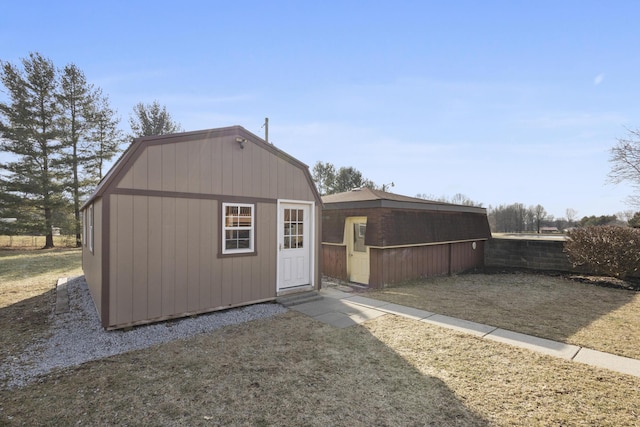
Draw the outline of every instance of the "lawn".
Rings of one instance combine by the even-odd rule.
[[[510,274],[472,274],[435,278],[389,287],[383,290],[369,293],[370,297],[490,325],[509,330],[577,345],[597,350],[640,359],[640,292],[621,288],[597,286],[581,277],[562,275],[554,276],[518,272]]]
[[[77,367],[54,372],[25,387],[0,391],[0,425],[247,425],[310,426],[429,425],[446,426],[533,425],[636,425],[638,421],[637,396],[640,391],[640,379],[511,347],[420,322],[387,315],[347,329],[337,329],[295,312],[288,312],[266,321],[251,322],[224,328],[186,340],[182,340],[87,363]],[[0,315],[0,329],[3,333],[15,325],[15,319]],[[77,267],[63,252],[51,252],[70,264],[66,271],[75,272]],[[38,281],[13,281],[15,287],[29,287]],[[0,314],[21,302],[15,302],[0,308]],[[2,287],[3,295],[11,286]],[[3,256],[0,263],[5,271]]]
[[[55,285],[58,278],[78,276],[82,274],[80,249],[63,249],[34,250],[18,249],[0,249],[0,331],[0,361],[11,355],[20,354],[21,350],[27,346],[30,340],[43,336],[47,333],[49,316],[55,295]]]

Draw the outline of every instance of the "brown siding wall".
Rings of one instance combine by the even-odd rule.
[[[330,209],[323,210],[323,242],[343,244],[346,217],[367,216],[367,225],[365,243],[369,246],[375,246],[370,249],[370,273],[369,286],[379,288],[389,284],[426,277],[453,274],[482,266],[484,261],[485,240],[476,240],[476,250],[472,246],[472,241],[449,243],[458,240],[485,239],[490,237],[488,222],[485,214],[429,211],[377,207],[373,208]],[[323,245],[323,274],[343,280],[348,280],[346,268],[346,250],[345,246]],[[425,243],[429,245],[417,246],[402,246],[407,245],[419,245]],[[387,246],[401,246],[394,249]]]
[[[449,212],[391,209],[384,209],[382,224],[382,241],[374,245],[381,246],[392,246],[455,241],[475,239],[486,239],[491,236],[487,218],[485,214],[480,214],[464,212]]]
[[[478,241],[474,250],[471,242],[452,243],[448,244],[385,249],[371,248],[370,267],[370,276],[369,287],[381,288],[385,285],[427,277],[440,276],[459,273],[474,268],[482,266],[484,257],[484,241]]]
[[[454,243],[450,245],[451,251],[451,274],[454,274],[476,268],[480,268],[484,266],[484,258],[486,241],[475,241],[476,247],[474,250],[472,242],[468,242]]]
[[[370,246],[396,246],[490,238],[490,232],[486,215],[466,212],[450,212],[430,211],[376,207],[377,208],[327,209],[323,210],[323,242],[334,243],[342,243],[346,217],[359,216],[367,216],[366,244]]]
[[[346,246],[328,245],[322,244],[322,274],[337,279],[347,281],[348,279],[346,261]]]
[[[353,216],[367,216],[368,210],[364,209],[342,209],[340,210],[323,210],[322,215],[322,242],[343,244],[344,236],[345,218]],[[369,229],[367,229],[367,234],[369,233]],[[368,228],[369,226],[369,220],[368,222]]]

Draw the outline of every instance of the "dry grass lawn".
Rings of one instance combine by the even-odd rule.
[[[51,374],[39,382],[20,389],[0,392],[0,424],[19,425],[232,425],[316,426],[337,425],[359,426],[384,425],[484,426],[489,425],[633,425],[638,421],[637,395],[640,391],[640,379],[561,360],[465,335],[419,322],[388,315],[351,328],[335,329],[293,311],[269,320],[233,326],[208,334],[114,357]]]
[[[48,332],[48,322],[55,296],[55,285],[58,278],[82,275],[81,262],[81,251],[76,249],[25,250],[7,249],[0,249],[0,332],[0,360],[4,359],[11,354],[18,354],[29,344],[30,340],[43,336]]]
[[[490,325],[510,330],[634,358],[640,359],[640,292],[629,290],[598,286],[560,276],[551,276],[522,273],[508,274],[471,274],[430,279],[387,288],[383,290],[370,293],[370,297]]]
[[[0,391],[0,425],[117,425],[216,426],[220,425],[277,426],[370,426],[423,425],[448,426],[575,425],[637,425],[640,415],[637,404],[640,379],[554,358],[391,315],[387,315],[347,329],[337,329],[292,311],[270,319],[231,326],[186,340],[182,340],[83,364],[74,368],[56,371],[25,387]],[[42,326],[32,321],[15,339],[30,340],[29,328],[46,334],[46,313],[51,312],[51,284],[42,283],[45,268],[32,267],[39,279],[30,280],[6,267],[5,261],[23,265],[0,251],[1,284],[0,327],[3,348],[0,360],[20,354],[20,345],[3,349],[19,317],[29,317],[35,306]],[[75,272],[80,255],[54,251],[51,255],[65,261],[52,263],[51,268]],[[46,251],[32,255],[46,257]]]

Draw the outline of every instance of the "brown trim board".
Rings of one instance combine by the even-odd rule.
[[[106,193],[102,198],[102,226],[101,235],[102,239],[101,246],[102,256],[101,267],[101,317],[103,329],[109,326],[110,315],[109,311],[110,307],[109,299],[110,295],[110,273],[109,275],[110,266],[110,196]]]
[[[214,200],[222,202],[255,203],[277,203],[277,199],[245,196],[238,196],[218,194],[181,192],[156,190],[136,189],[120,188],[116,188],[109,192],[110,194],[138,196],[176,198]]]

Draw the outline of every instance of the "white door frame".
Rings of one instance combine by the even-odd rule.
[[[315,265],[316,251],[315,247],[316,245],[315,224],[316,220],[315,215],[315,202],[302,200],[277,199],[277,221],[276,230],[277,236],[275,249],[277,254],[276,261],[276,291],[278,295],[285,293],[299,291],[305,289],[315,289],[316,285]],[[291,288],[280,288],[282,278],[281,263],[283,229],[282,204],[305,205],[309,207],[309,234],[308,238],[309,262],[309,285],[298,286]]]

